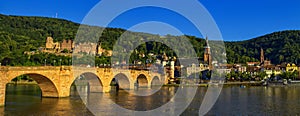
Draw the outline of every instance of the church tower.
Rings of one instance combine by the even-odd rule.
[[[212,63],[211,54],[210,47],[208,42],[208,38],[206,36],[206,46],[204,48],[205,52],[204,50],[204,63],[208,64],[210,70],[211,68],[212,70]]]
[[[261,47],[260,54],[260,62],[263,63],[264,61],[264,52],[262,48]]]

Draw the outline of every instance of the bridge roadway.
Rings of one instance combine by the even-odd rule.
[[[116,80],[120,88],[125,89],[133,89],[136,82],[139,86],[149,87],[152,85],[166,83],[167,79],[163,74],[152,72],[146,69],[131,69],[104,67],[99,68],[91,67],[90,68],[84,67],[60,66],[49,66],[27,67],[16,67],[2,66],[0,69],[0,105],[5,105],[5,94],[6,84],[10,82],[15,78],[22,75],[28,75],[36,81],[40,88],[42,92],[42,97],[68,97],[70,94],[70,89],[73,82],[80,76],[84,78],[89,84],[90,92],[109,92],[111,89],[111,85],[110,87],[112,81]]]

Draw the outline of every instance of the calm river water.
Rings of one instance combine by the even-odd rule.
[[[176,92],[177,88],[175,87],[163,87],[153,95],[145,97],[137,97],[123,90],[117,92],[105,93],[92,93],[83,97],[83,101],[80,97],[74,87],[71,89],[71,97],[58,99],[54,98],[42,98],[40,88],[36,85],[7,85],[6,106],[0,108],[0,115],[54,115],[71,116],[76,115],[80,116],[85,115],[95,115],[84,105],[87,103],[92,106],[95,105],[97,109],[97,115],[129,115],[131,114],[116,114],[112,108],[112,104],[116,103],[127,109],[142,111],[154,109],[168,102]],[[238,86],[228,86],[223,88],[217,101],[211,110],[206,115],[300,115],[300,86],[290,86],[258,87],[250,87],[242,88]],[[181,115],[197,115],[204,95],[207,89],[206,87],[199,87],[195,98],[186,110]],[[142,88],[146,91],[151,91],[151,89]],[[84,86],[83,88],[78,88],[82,91],[85,90]],[[131,90],[135,92],[140,90]]]

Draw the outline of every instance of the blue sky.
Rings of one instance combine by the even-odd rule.
[[[300,30],[300,0],[253,0],[249,1],[239,0],[199,0],[209,12],[211,14],[223,35],[224,40],[229,41],[235,41],[251,39],[251,38],[277,31],[286,30]],[[58,17],[80,23],[84,17],[100,0],[28,0],[9,0],[0,3],[0,13],[8,15],[38,16],[51,17],[55,17],[56,13],[58,13]],[[162,21],[173,25],[185,34],[201,37],[201,34],[197,31],[193,25],[176,13],[167,10],[156,8],[141,8],[126,12],[118,17],[118,19],[113,21],[109,26],[127,29],[134,25],[134,24],[149,20]],[[170,32],[172,35],[172,31],[166,31],[165,33]],[[158,34],[164,34],[163,32]]]

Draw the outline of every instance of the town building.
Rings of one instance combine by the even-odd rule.
[[[264,71],[266,72],[267,76],[266,78],[270,78],[272,74],[273,75],[274,73],[275,76],[281,74],[282,71],[280,67],[279,66],[271,65],[267,65],[269,66],[265,66],[263,70]]]
[[[193,74],[197,73],[201,73],[202,71],[209,70],[209,69],[208,65],[201,63],[199,64],[192,64],[189,66],[182,68],[182,72],[183,76],[188,77],[192,75]]]
[[[259,62],[247,62],[247,64],[246,62],[247,66],[257,66],[261,63]]]
[[[296,64],[292,63],[283,63],[279,66],[282,68],[282,72],[283,71],[286,72],[284,71],[291,72],[298,71],[298,66]]]

